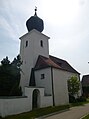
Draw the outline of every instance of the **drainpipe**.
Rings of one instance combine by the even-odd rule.
[[[55,106],[55,102],[54,95],[54,91],[53,78],[53,70],[51,66],[51,74],[52,86],[52,92],[53,102],[53,106]]]

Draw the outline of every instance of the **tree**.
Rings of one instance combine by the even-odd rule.
[[[76,93],[77,95],[80,88],[80,82],[76,76],[72,76],[68,81],[68,89],[69,95],[74,96]]]
[[[10,64],[10,60],[9,62],[7,55],[6,58],[4,58],[1,62],[1,64],[5,66],[5,65],[9,65]]]
[[[20,79],[20,67],[22,63],[21,60],[20,56],[19,55],[15,58],[14,59],[11,63],[8,59],[8,57],[4,58],[1,62],[0,69],[0,96],[10,96],[15,95],[13,96],[20,95],[21,95],[21,88],[19,87]]]

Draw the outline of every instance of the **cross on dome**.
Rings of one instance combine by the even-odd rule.
[[[37,7],[35,5],[35,15],[33,16],[37,16]]]

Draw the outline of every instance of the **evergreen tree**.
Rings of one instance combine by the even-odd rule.
[[[22,63],[21,60],[20,56],[18,54],[17,58],[14,58],[14,59],[11,63],[8,59],[8,57],[4,58],[1,62],[0,69],[0,96],[11,96],[14,95],[12,96],[21,95],[21,88],[19,87],[20,79],[20,67]]]

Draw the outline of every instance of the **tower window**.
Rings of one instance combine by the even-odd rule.
[[[28,45],[28,41],[26,41],[25,47],[29,46]]]
[[[43,41],[41,39],[40,44],[42,48],[43,46]]]
[[[45,74],[41,74],[41,79],[44,79],[45,78]]]

